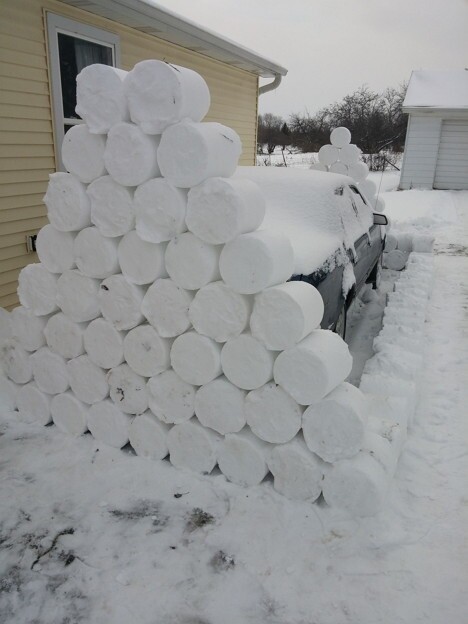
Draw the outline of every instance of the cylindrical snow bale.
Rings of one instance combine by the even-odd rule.
[[[359,162],[349,165],[348,170],[348,175],[350,176],[358,183],[362,182],[367,177],[369,173],[369,169],[366,163],[362,162]]]
[[[113,324],[116,329],[121,330],[128,330],[133,328],[143,322],[143,316],[140,311],[141,306],[145,292],[142,287],[129,282],[122,274],[114,275],[104,280],[100,285],[98,297],[98,303],[104,318]]]
[[[133,371],[128,365],[124,363],[115,368],[110,370],[107,377],[110,388],[110,396],[119,409],[128,414],[140,414],[146,411],[148,407],[148,396],[145,379]]]
[[[394,251],[397,247],[397,238],[394,234],[387,233],[386,235],[385,242],[385,246],[384,248],[386,252]]]
[[[0,308],[0,348],[8,342],[12,337],[12,330],[11,313],[4,308]]]
[[[108,65],[94,64],[88,66],[81,70],[76,79],[76,97],[77,103],[75,109],[77,113],[86,123],[91,133],[98,134],[106,134],[114,124],[129,120],[128,106],[123,87],[123,81],[128,72]]]
[[[75,261],[78,268],[84,275],[93,278],[103,279],[119,272],[119,267],[117,250],[118,246],[118,241],[113,238],[103,236],[96,227],[90,227],[81,231],[76,237],[74,244]]]
[[[84,332],[83,337],[84,346],[87,354],[92,362],[101,368],[108,369],[116,367],[124,361],[123,341],[126,333],[117,330],[112,323],[102,318],[97,318],[90,323]]]
[[[185,219],[187,204],[187,191],[176,187],[170,184],[164,178],[156,178],[147,181],[136,189],[133,203],[136,219],[136,231],[143,240],[154,243],[166,242],[187,230]]]
[[[188,194],[186,223],[189,230],[201,239],[212,244],[222,244],[228,242],[239,235],[256,230],[261,224],[265,216],[266,204],[265,199],[258,185],[249,180],[237,179],[217,178],[210,178],[201,184],[191,189]]]
[[[82,355],[67,362],[67,369],[69,378],[70,386],[76,397],[85,403],[90,404],[98,403],[107,397],[109,390],[109,385],[106,378],[106,372],[91,361],[87,355]]]
[[[232,384],[223,376],[221,376],[198,389],[195,398],[195,412],[198,419],[203,426],[211,428],[221,434],[231,433],[240,431],[246,425],[246,419],[244,407],[245,392]]]
[[[103,236],[112,237],[122,236],[134,228],[135,222],[135,215],[133,205],[133,191],[130,189],[115,182],[111,176],[106,175],[97,179],[89,185],[87,192],[91,206],[91,221],[98,229]]]
[[[340,161],[349,167],[359,162],[361,157],[361,152],[359,148],[354,144],[349,144],[342,147],[340,151]]]
[[[91,208],[89,198],[86,193],[86,186],[71,174],[62,172],[50,174],[47,191],[43,199],[48,209],[47,215],[50,222],[55,228],[61,231],[77,231],[82,229],[91,225]]]
[[[412,247],[412,251],[419,253],[432,253],[433,249],[434,241],[434,236],[428,235],[418,234],[413,235]]]
[[[406,265],[408,254],[402,251],[396,249],[391,251],[383,253],[383,267],[391,270],[400,271],[404,269]]]
[[[163,459],[168,455],[167,436],[170,430],[170,426],[160,421],[151,411],[147,410],[146,412],[134,418],[130,426],[129,435],[129,440],[132,447],[139,456],[149,459],[158,460]]]
[[[287,443],[275,446],[268,457],[268,466],[274,477],[274,489],[289,499],[313,502],[320,496],[322,489],[322,483],[324,474],[323,463],[316,455],[310,452],[300,435]]]
[[[87,423],[89,406],[78,399],[71,391],[53,396],[51,403],[51,414],[54,424],[64,433],[74,436],[79,436],[85,433],[88,429]]]
[[[166,270],[173,281],[180,286],[188,290],[196,290],[220,278],[219,267],[219,262],[221,247],[208,244],[188,231],[174,238],[168,243],[165,255]]]
[[[323,164],[319,162],[314,162],[310,165],[310,169],[314,170],[327,172],[329,170],[328,166]]]
[[[385,201],[380,195],[373,200],[372,204],[371,204],[374,211],[375,212],[381,213],[385,212]],[[388,221],[390,224],[390,220],[388,217]]]
[[[18,341],[14,339],[10,339],[3,347],[2,360],[4,372],[12,381],[18,384],[24,384],[30,381],[33,375],[32,367],[31,354],[24,349],[19,345]]]
[[[218,464],[221,471],[228,480],[239,485],[246,487],[257,485],[262,481],[268,472],[268,468],[266,458],[272,446],[259,439],[246,427],[238,433],[227,434],[219,446],[218,455]]]
[[[66,316],[78,323],[90,321],[94,319],[100,315],[100,309],[98,300],[99,286],[100,282],[96,279],[91,278],[84,275],[79,270],[70,270],[63,273],[60,277],[57,283],[57,304]]]
[[[0,410],[14,411],[17,407],[17,396],[19,388],[16,384],[5,376],[0,372]]]
[[[274,372],[275,381],[279,384],[301,405],[309,405],[318,401],[346,379],[352,369],[352,358],[347,345],[340,336],[328,330],[315,330],[295,346],[282,352],[275,361]]]
[[[402,232],[397,234],[397,249],[404,252],[409,253],[413,250],[413,234]]]
[[[338,148],[343,148],[349,144],[351,140],[351,133],[348,128],[344,127],[337,127],[331,132],[330,137],[330,141],[332,145]]]
[[[36,316],[43,316],[48,315],[54,312],[58,309],[57,301],[57,284],[58,276],[50,272],[40,263],[26,265],[21,271],[18,278],[18,296],[21,304],[33,312]]]
[[[327,144],[321,147],[318,153],[318,159],[321,164],[328,166],[330,166],[336,162],[339,158],[339,149],[332,145]]]
[[[96,134],[91,134],[88,127],[84,124],[80,124],[71,127],[66,133],[63,140],[61,153],[63,162],[67,171],[74,175],[82,182],[89,183],[101,176],[105,175],[106,171],[104,163],[104,153],[106,145],[106,140],[105,136]]]
[[[147,242],[141,239],[136,231],[132,230],[125,235],[120,242],[118,248],[118,259],[122,273],[127,280],[138,285],[143,285],[150,284],[159,278],[166,277],[167,273],[165,267],[164,257],[166,245]]]
[[[22,306],[18,306],[12,310],[10,317],[11,321],[11,328],[12,336],[17,339],[21,347],[28,351],[35,351],[45,345],[46,339],[44,330],[49,320],[50,316],[37,316],[30,310]]]
[[[319,402],[308,407],[303,415],[303,432],[305,441],[310,450],[314,452],[326,462],[333,462],[343,459],[347,459],[355,455],[362,449],[367,418],[367,413],[364,394],[357,388],[348,383],[342,383]]]
[[[162,176],[166,178],[170,184],[180,188],[189,188],[197,185],[211,177],[230,177],[235,171],[242,149],[241,141],[235,130],[215,122],[203,123],[195,123],[187,120],[169,127],[163,132],[158,152],[158,162]]]
[[[190,331],[177,337],[174,341],[171,351],[171,364],[176,373],[186,382],[195,385],[200,386],[209,382],[222,374],[221,361],[221,346],[210,338],[200,335],[194,331]]]
[[[69,380],[66,361],[62,356],[52,351],[47,347],[43,347],[31,355],[31,360],[34,379],[40,390],[51,395],[59,394],[65,392],[69,386]]]
[[[194,418],[189,421],[181,424],[177,424],[172,427],[167,436],[167,443],[169,451],[171,463],[178,468],[185,468],[198,473],[207,474],[211,473],[217,462],[217,453],[220,440],[220,436],[213,431],[204,427]]]
[[[170,369],[148,380],[147,387],[149,409],[163,422],[169,424],[179,424],[191,419],[195,411],[194,406],[196,387],[186,382],[180,378],[174,370]]]
[[[130,417],[122,412],[110,399],[106,399],[93,405],[89,408],[87,425],[90,432],[97,441],[109,446],[116,448],[121,448],[129,442],[129,433],[131,421]]]
[[[84,348],[83,335],[86,328],[86,323],[76,323],[61,312],[50,317],[44,330],[45,337],[49,348],[56,353],[67,359],[71,359],[79,356],[84,353]]]
[[[265,385],[260,388],[249,393],[245,401],[245,410],[247,423],[256,436],[267,442],[279,444],[291,441],[301,428],[303,408],[279,386],[272,382]]]
[[[345,163],[341,162],[336,162],[329,166],[329,171],[333,173],[344,175],[348,175],[348,167]]]
[[[324,305],[322,297],[317,289],[309,283],[302,281],[292,281],[277,286],[271,287],[255,295],[253,310],[250,320],[250,326],[253,336],[262,342],[268,349],[283,350],[292,347],[320,325],[324,311]]]
[[[160,336],[165,337],[174,337],[180,335],[190,327],[189,308],[193,299],[193,293],[180,287],[170,279],[158,279],[147,291],[143,299],[141,306],[141,311],[151,325],[156,328]]]
[[[189,308],[189,317],[197,332],[212,338],[218,342],[224,342],[241,334],[247,326],[251,310],[251,302],[248,296],[239,294],[228,287],[221,280],[206,285],[197,292]]]
[[[23,386],[18,390],[17,397],[18,419],[28,424],[35,422],[42,425],[46,425],[51,422],[51,408],[50,410],[51,397],[40,390],[34,382],[30,382]]]
[[[254,294],[266,288],[288,280],[294,272],[294,252],[289,238],[281,233],[271,232],[267,230],[260,230],[255,232],[244,234],[226,244],[221,253],[219,266],[222,278],[228,286],[237,292],[245,294]]]
[[[240,388],[247,390],[253,390],[259,388],[269,381],[273,376],[273,368],[276,354],[268,350],[259,341],[249,334],[245,333],[226,342],[221,353],[221,359],[222,369],[225,375],[232,383]]]
[[[201,121],[208,112],[210,105],[210,94],[207,84],[201,75],[190,69],[158,60],[145,60],[136,64],[124,80],[124,90],[129,106],[131,119],[135,123],[139,124],[143,131],[149,134],[160,134],[169,126],[187,118],[197,122]]]
[[[377,194],[377,186],[374,181],[369,179],[361,180],[358,185],[359,189],[365,196],[369,201]]]
[[[74,256],[74,244],[75,234],[70,232],[65,232],[58,230],[52,225],[48,224],[39,231],[36,241],[36,250],[41,264],[49,271],[53,273],[61,273],[76,266]]]
[[[116,182],[124,186],[134,187],[144,183],[151,178],[160,176],[160,172],[157,159],[160,137],[150,136],[144,133],[139,127],[129,123],[122,122],[114,125],[109,132],[104,157],[104,161],[108,172]]]
[[[129,365],[136,373],[145,377],[152,377],[162,372],[170,367],[170,352],[172,344],[172,340],[160,337],[156,330],[151,325],[145,324],[137,327],[129,331],[124,340],[124,355],[125,359]]]

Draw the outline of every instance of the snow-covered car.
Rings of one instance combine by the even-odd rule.
[[[262,228],[281,232],[290,238],[295,253],[295,270],[291,279],[307,281],[317,287],[322,296],[325,306],[322,328],[332,329],[344,337],[346,328],[346,312],[355,297],[366,283],[378,284],[385,238],[386,216],[373,212],[369,203],[351,178],[341,175],[317,171],[278,167],[238,167],[235,176],[250,179],[259,185],[267,200],[267,209]]]

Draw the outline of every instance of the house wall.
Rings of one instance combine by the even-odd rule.
[[[124,69],[130,69],[138,61],[148,58],[158,58],[189,67],[202,74],[211,89],[212,103],[206,121],[218,121],[235,129],[242,139],[243,149],[241,164],[254,164],[257,123],[257,106],[258,80],[257,76],[128,28],[117,23],[68,6],[56,0],[3,0],[0,5],[0,306],[10,309],[17,304],[16,290],[18,274],[25,265],[38,260],[36,254],[27,253],[25,241],[27,234],[34,234],[47,222],[45,207],[42,202],[49,175],[56,168],[44,14],[45,10],[110,31],[120,36],[121,64]]]
[[[417,188],[432,188],[434,179],[440,138],[442,117],[410,114],[408,124],[404,155],[400,180],[400,188],[404,189]]]

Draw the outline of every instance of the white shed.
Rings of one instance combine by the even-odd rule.
[[[418,70],[412,72],[402,110],[409,115],[405,148],[400,181],[400,189],[421,188],[448,189],[457,190],[468,189],[468,69],[459,70]]]

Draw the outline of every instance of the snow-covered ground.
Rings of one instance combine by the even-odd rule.
[[[461,624],[467,621],[468,553],[464,539],[468,525],[468,383],[468,193],[405,191],[384,193],[394,228],[436,235],[435,282],[425,325],[426,343],[421,398],[385,509],[377,517],[356,521],[320,502],[314,505],[289,501],[275,492],[269,480],[248,491],[227,482],[220,473],[201,478],[175,469],[166,461],[152,463],[127,452],[100,446],[89,434],[73,440],[52,427],[27,426],[16,421],[11,413],[2,415],[0,433],[0,621],[5,624],[128,624],[380,624]],[[372,355],[372,340],[380,328],[386,293],[399,275],[387,271],[381,294],[368,293],[349,318],[349,340],[356,362],[351,379],[356,383],[366,359]],[[382,190],[397,186],[389,173],[384,176]]]

